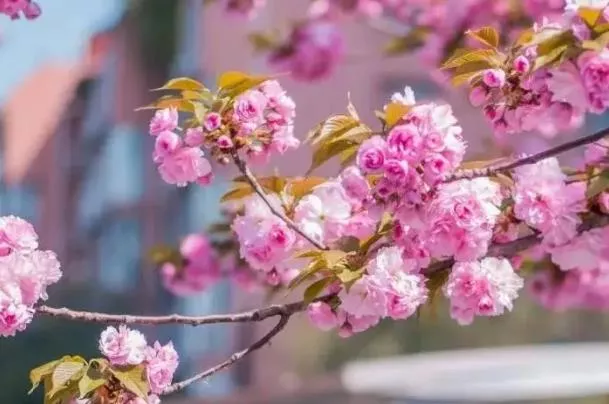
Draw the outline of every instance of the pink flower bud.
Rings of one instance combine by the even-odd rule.
[[[528,71],[530,67],[530,63],[528,59],[525,56],[521,55],[516,58],[513,63],[513,67],[516,72],[520,74],[525,74],[523,73],[529,72]]]
[[[36,2],[32,1],[27,4],[23,11],[24,15],[28,20],[32,20],[37,18],[41,15],[42,11],[40,7]]]
[[[488,93],[487,89],[482,86],[476,86],[470,91],[469,98],[470,103],[475,107],[478,107],[482,105],[487,101],[488,97]]]
[[[209,112],[205,117],[204,120],[203,125],[205,129],[206,130],[210,132],[219,128],[221,124],[221,116],[217,113],[213,112]]]
[[[233,142],[229,136],[227,135],[221,135],[217,140],[217,146],[221,149],[229,149],[233,147]]]
[[[492,88],[502,87],[505,83],[506,79],[505,71],[498,69],[487,69],[483,74],[483,82],[488,86]]]

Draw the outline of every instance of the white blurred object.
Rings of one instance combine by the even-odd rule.
[[[609,394],[609,343],[570,343],[564,344],[514,347],[436,352],[350,363],[344,367],[341,377],[344,388],[350,393],[363,394],[372,394],[397,398],[424,400],[450,400],[472,402],[499,402],[569,398]]]

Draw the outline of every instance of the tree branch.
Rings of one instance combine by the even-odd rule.
[[[246,163],[242,160],[235,151],[232,155],[234,161],[239,170],[245,177],[254,190],[262,199],[269,208],[273,214],[285,222],[287,226],[303,237],[318,249],[323,250],[328,250],[328,247],[313,239],[298,227],[299,226],[272,204],[262,187],[258,182]]]
[[[263,308],[245,312],[239,313],[220,315],[198,316],[186,316],[175,314],[160,316],[145,316],[114,314],[73,310],[66,308],[57,308],[46,306],[41,306],[36,308],[36,312],[40,314],[75,321],[91,322],[107,324],[124,324],[157,325],[178,324],[196,326],[211,324],[253,322],[259,322],[271,317],[287,314],[291,315],[305,310],[309,303],[302,301],[278,305],[273,305]],[[329,301],[334,295],[327,295],[314,300],[315,301]]]
[[[221,371],[255,351],[265,346],[274,337],[283,330],[294,313],[289,312],[280,313],[280,318],[277,324],[265,335],[249,347],[232,355],[226,360],[213,367],[206,370],[180,382],[173,384],[163,391],[163,395],[174,393],[185,388],[191,384],[211,376],[216,373]]]
[[[609,135],[609,128],[605,128],[591,135],[585,136],[529,156],[510,162],[484,168],[477,169],[459,170],[445,180],[445,182],[450,182],[462,179],[471,179],[479,177],[487,177],[499,173],[510,171],[518,167],[539,162],[547,158],[556,156],[567,151],[572,150],[585,145],[593,143]]]

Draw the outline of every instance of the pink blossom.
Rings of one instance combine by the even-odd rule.
[[[406,86],[403,93],[395,92],[391,97],[391,101],[397,103],[404,105],[410,106],[415,105],[415,96],[414,92],[412,88],[408,86]]]
[[[358,150],[357,159],[358,167],[365,173],[372,173],[377,171],[384,167],[385,161],[386,159],[387,145],[384,139],[379,136],[373,136],[362,144]]]
[[[156,136],[163,132],[167,131],[172,132],[177,128],[178,124],[178,112],[176,108],[173,107],[157,110],[154,115],[150,122],[149,131],[152,136]]]
[[[99,342],[99,348],[102,354],[108,358],[114,365],[138,365],[144,361],[146,352],[147,344],[144,335],[138,331],[129,329],[125,325],[121,325],[117,330],[115,327],[108,327],[102,333]]]
[[[418,127],[412,124],[395,126],[389,133],[387,140],[388,151],[391,156],[398,159],[404,159],[412,163],[418,161],[423,151],[423,137]]]
[[[371,188],[368,182],[357,167],[351,165],[341,172],[339,179],[342,187],[349,201],[354,209],[359,208],[371,195]]]
[[[0,217],[0,256],[5,256],[9,254],[13,251],[32,251],[38,247],[38,237],[32,225],[26,221],[18,217],[12,216],[6,216],[4,217]]]
[[[23,304],[13,302],[11,299],[3,298],[3,294],[0,290],[0,336],[6,337],[15,336],[16,332],[23,331],[32,320],[34,313],[33,309]]]
[[[146,368],[146,372],[151,392],[155,394],[159,394],[163,393],[164,389],[171,385],[172,380],[179,363],[179,356],[171,342],[163,346],[157,340],[152,347],[147,347],[145,354]]]
[[[329,181],[314,188],[313,192],[301,199],[294,211],[294,218],[296,223],[299,224],[305,233],[316,240],[322,243],[336,240],[343,235],[344,227],[351,215],[352,210],[352,206],[346,193],[341,184],[335,181]]]
[[[609,153],[609,142],[605,139],[600,140],[600,141],[587,145],[585,149],[585,161],[587,165],[597,165],[601,163],[607,162],[607,157]]]
[[[566,184],[564,176],[555,158],[550,158],[534,164],[517,168],[514,173],[516,183],[514,195],[514,212],[517,218],[524,221],[530,226],[544,233],[544,242],[550,245],[559,245],[567,242],[576,235],[576,228],[581,221],[577,214],[585,208],[585,185],[581,183]]]
[[[341,309],[356,318],[367,317],[390,317],[396,319],[405,319],[412,315],[420,305],[426,301],[427,293],[424,277],[413,271],[417,270],[410,261],[404,261],[402,256],[403,250],[398,247],[385,247],[378,252],[375,258],[367,264],[367,274],[353,284],[349,291],[344,291],[339,294],[341,301]]]
[[[30,0],[0,0],[0,14],[4,14],[8,16],[12,19],[19,19],[22,13],[29,20],[38,18],[41,14],[41,9],[38,3],[34,1]]]
[[[472,88],[469,94],[469,101],[474,107],[478,107],[483,105],[488,99],[489,94],[486,88],[479,85]]]
[[[222,149],[228,149],[232,148],[234,144],[230,137],[226,135],[223,135],[218,138],[216,142],[219,148]]]
[[[588,51],[580,55],[577,61],[586,95],[590,112],[597,113],[601,113],[606,110],[609,105],[609,50],[604,49],[600,52]]]
[[[220,268],[216,254],[208,240],[203,236],[199,234],[191,234],[183,240],[180,247],[180,251],[184,261],[181,268],[176,267],[173,263],[165,263],[161,269],[163,283],[166,288],[175,294],[185,296],[204,291],[206,289],[217,282],[220,278]]]
[[[437,197],[426,206],[424,223],[426,228],[423,238],[433,257],[438,258],[454,256],[458,261],[467,261],[479,258],[486,254],[500,210],[501,196],[499,186],[486,178],[478,178],[473,180],[463,180],[445,184],[439,187]]]
[[[475,316],[496,316],[502,314],[505,309],[511,310],[513,301],[517,296],[524,283],[522,279],[514,271],[508,259],[489,257],[477,262],[460,262],[455,264],[443,289],[446,297],[450,300],[451,310],[451,317],[463,325],[471,324]]]
[[[253,19],[258,13],[266,4],[266,0],[224,0],[226,4],[225,5],[226,10],[233,15],[244,16],[249,19]]]
[[[173,132],[168,132],[166,131],[159,134],[156,139],[155,144],[154,157],[154,161],[162,162],[165,157],[170,155],[177,151],[182,145],[182,140],[177,134]]]
[[[200,126],[192,128],[186,129],[184,138],[184,142],[187,146],[194,147],[198,147],[203,144],[204,140],[203,128]]]
[[[514,69],[517,73],[522,74],[527,73],[530,67],[530,63],[529,59],[525,56],[521,55],[514,59],[513,66]]]
[[[238,97],[234,103],[234,119],[238,122],[246,123],[249,122],[258,125],[262,124],[264,118],[263,114],[269,100],[260,92],[256,90],[250,90]]]
[[[505,84],[506,76],[504,71],[499,69],[489,69],[484,71],[482,75],[483,81],[488,87],[501,87]]]
[[[184,186],[189,182],[196,182],[199,178],[208,176],[211,172],[211,166],[208,160],[203,157],[203,152],[199,148],[189,147],[184,147],[171,154],[164,157],[158,168],[160,174],[163,180],[170,184],[175,184],[179,186]]]
[[[336,327],[339,325],[339,320],[337,315],[327,303],[321,302],[316,302],[308,305],[307,313],[311,322],[318,328],[324,331],[327,331]]]
[[[303,24],[296,26],[287,45],[279,49],[271,55],[270,61],[280,69],[289,71],[295,79],[306,81],[312,81],[321,79],[333,73],[343,56],[344,40],[341,32],[334,21],[323,19],[308,20]]]

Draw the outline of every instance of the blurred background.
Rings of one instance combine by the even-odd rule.
[[[192,76],[212,86],[217,74],[230,69],[259,73],[267,71],[264,60],[251,54],[247,31],[267,26],[281,26],[304,10],[304,0],[276,0],[251,24],[228,18],[219,6],[204,7],[202,0],[74,0],[40,1],[44,13],[36,22],[2,20],[0,52],[0,171],[0,215],[15,214],[31,220],[40,232],[42,247],[58,252],[66,276],[52,291],[50,304],[80,309],[147,314],[176,312],[201,315],[241,310],[268,303],[263,296],[245,294],[225,283],[195,298],[175,299],[160,287],[155,269],[145,259],[147,249],[160,242],[176,243],[186,233],[201,230],[219,217],[218,200],[228,187],[229,171],[208,187],[179,188],[162,183],[151,160],[153,143],[146,130],[150,113],[133,110],[154,100],[148,89],[161,86],[170,76]],[[470,402],[448,397],[410,399],[395,390],[355,391],[372,377],[429,383],[433,372],[407,366],[411,354],[471,348],[606,340],[609,335],[609,319],[601,313],[574,312],[555,315],[539,308],[523,298],[517,301],[515,312],[494,319],[478,318],[473,326],[462,327],[450,319],[442,302],[435,311],[404,322],[391,321],[347,340],[311,328],[303,317],[295,320],[270,346],[237,365],[188,390],[183,397],[168,397],[167,403],[354,403]],[[388,36],[361,24],[345,25],[352,55],[333,78],[314,84],[293,82],[287,77],[281,80],[297,104],[296,132],[302,134],[326,116],[345,111],[348,90],[362,117],[373,122],[372,111],[407,84],[413,87],[418,99],[443,99],[452,104],[470,144],[469,155],[473,159],[496,156],[486,124],[459,92],[446,93],[427,78],[428,72],[409,57],[381,60],[380,49]],[[64,354],[98,355],[96,342],[102,327],[40,318],[20,338],[0,339],[0,403],[40,403],[38,394],[27,397],[29,369]],[[268,324],[234,326],[144,328],[149,340],[175,340],[182,358],[178,379],[217,363],[264,332]],[[520,356],[529,365],[561,358],[560,344],[555,352],[538,356],[536,349],[501,354],[486,350],[485,360],[496,365]],[[266,168],[290,175],[301,174],[310,161],[306,150],[300,150]],[[550,399],[555,403],[609,403],[604,396],[609,380],[604,376],[596,389],[578,394],[584,398]],[[345,375],[345,364],[376,357],[393,358],[398,362]],[[525,372],[520,362],[511,370],[526,380],[565,365],[556,364]],[[478,369],[489,380],[500,385],[506,373],[486,371],[482,363]],[[594,345],[585,354],[601,362],[604,345]],[[608,117],[597,117],[581,133],[609,124]],[[458,360],[439,356],[431,367],[442,369]],[[465,366],[461,376],[471,380],[481,376]],[[582,361],[583,372],[594,372]],[[535,145],[535,136],[522,139]],[[518,398],[513,402],[542,402]]]

